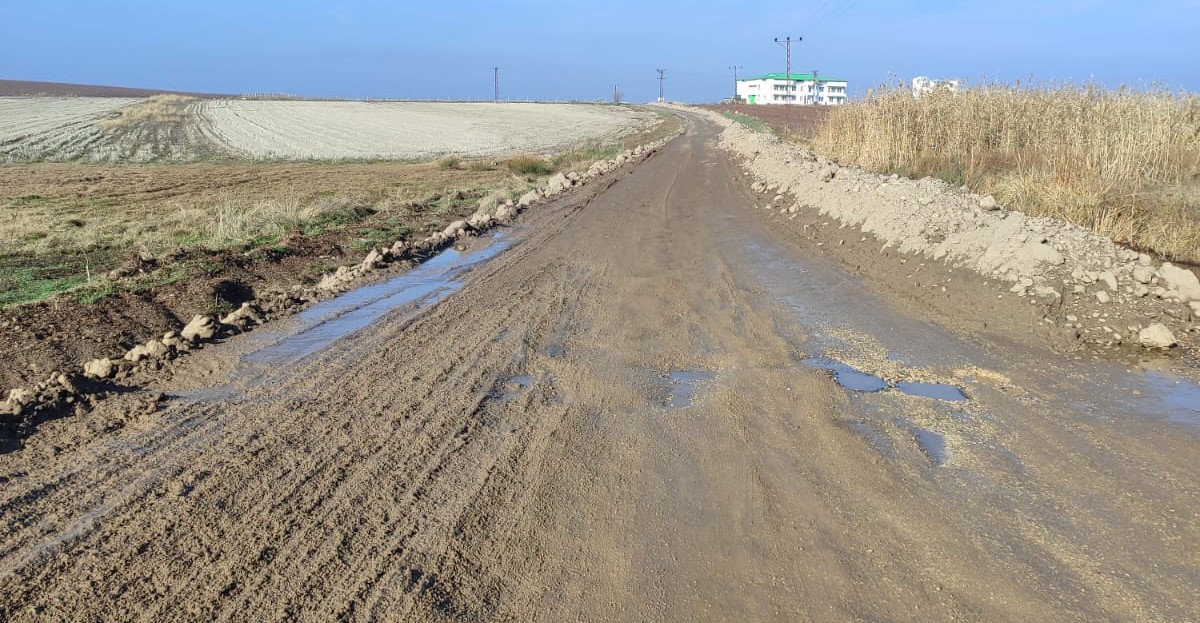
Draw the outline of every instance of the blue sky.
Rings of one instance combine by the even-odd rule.
[[[788,35],[805,37],[793,52],[793,71],[812,70],[850,80],[853,94],[893,77],[962,77],[976,84],[985,80],[1067,80],[1143,86],[1153,83],[1200,92],[1200,0],[1144,0],[1136,4],[1108,0],[1008,1],[759,0],[753,3],[609,0],[576,4],[527,0],[500,3],[442,0],[433,2],[337,1],[52,1],[5,0],[0,8],[0,77],[214,92],[280,92],[313,96],[491,99],[493,66],[500,66],[502,96],[525,99],[596,99],[608,97],[617,83],[631,101],[648,101],[657,95],[656,67],[667,69],[666,96],[682,101],[713,101],[732,91],[731,65],[740,65],[744,75],[784,70],[784,51],[771,40]]]

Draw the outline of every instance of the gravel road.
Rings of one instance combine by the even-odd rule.
[[[956,295],[936,299],[895,287],[900,264],[876,262],[877,242],[797,238],[755,207],[749,179],[717,146],[715,125],[693,117],[688,132],[647,162],[536,209],[500,238],[476,238],[444,279],[412,283],[445,298],[406,296],[389,314],[311,354],[313,330],[302,325],[246,335],[188,358],[164,385],[104,401],[89,415],[46,424],[23,450],[0,456],[0,618],[7,621],[368,621],[707,621],[974,621],[1193,620],[1200,618],[1200,423],[1156,377],[1110,365],[1076,363],[1041,346],[1014,308],[952,270],[946,276]]]

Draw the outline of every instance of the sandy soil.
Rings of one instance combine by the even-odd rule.
[[[749,178],[716,147],[715,127],[697,120],[690,133],[607,189],[599,184],[542,207],[506,238],[510,248],[466,275],[457,293],[420,311],[410,305],[294,364],[270,359],[225,373],[236,354],[253,351],[252,335],[184,360],[172,381],[103,402],[88,416],[51,423],[21,451],[0,456],[0,617],[9,620],[329,620],[664,621],[1195,620],[1200,602],[1200,441],[1122,369],[1072,363],[1042,346],[1026,319],[1029,305],[997,299],[968,275],[945,269],[961,296],[931,297],[885,286],[900,280],[896,262],[877,263],[878,242],[797,237],[755,206]],[[878,393],[847,392],[828,372],[805,363],[812,357],[837,358],[890,383]],[[898,384],[909,379],[954,383],[970,398],[965,404],[907,395]]]

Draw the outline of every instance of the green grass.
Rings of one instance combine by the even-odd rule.
[[[770,131],[769,127],[767,123],[759,119],[745,115],[724,111],[721,114],[734,121],[743,125],[756,132],[762,133],[766,133]]]
[[[0,307],[38,301],[53,295],[70,290],[86,283],[86,277],[78,274],[55,275],[53,271],[45,271],[26,266],[0,268]]]

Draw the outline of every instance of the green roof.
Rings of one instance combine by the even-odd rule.
[[[787,80],[790,75],[783,73],[770,73],[763,76],[752,78],[748,78],[743,80]],[[815,80],[813,73],[791,73],[790,77],[792,81],[798,81],[807,82]],[[820,82],[844,82],[845,80],[839,78],[821,75],[819,78]]]

